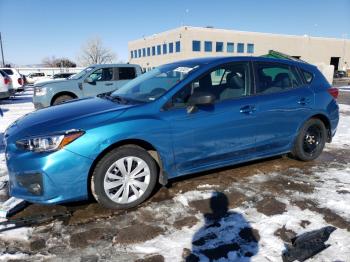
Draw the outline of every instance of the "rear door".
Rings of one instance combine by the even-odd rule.
[[[109,92],[115,90],[114,85],[116,81],[114,79],[114,68],[112,67],[107,67],[105,68],[98,68],[88,75],[93,81],[92,83],[88,83],[85,78],[85,80],[82,85],[83,85],[83,89],[82,89],[84,96],[95,96],[99,94]]]
[[[116,81],[114,85],[115,89],[118,89],[126,83],[135,78],[136,76],[136,71],[134,67],[117,67],[119,68],[115,68],[115,73],[117,74]]]
[[[298,128],[301,124],[311,112],[314,102],[314,95],[312,91],[308,86],[304,84],[296,68],[287,64],[280,63],[254,62],[256,85],[255,94],[258,100],[256,115],[256,132],[255,136],[257,153],[268,154],[275,152],[288,151],[292,144],[296,135]]]

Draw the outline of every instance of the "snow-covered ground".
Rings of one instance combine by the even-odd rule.
[[[216,172],[197,178],[191,178],[176,182],[162,198],[163,191],[159,192],[149,201],[138,209],[101,219],[75,225],[63,225],[59,222],[48,225],[49,230],[44,231],[45,227],[20,229],[0,233],[0,241],[17,241],[22,243],[39,237],[47,240],[47,246],[40,251],[30,253],[18,250],[14,253],[10,253],[0,245],[0,260],[5,261],[9,259],[26,259],[64,261],[68,255],[70,261],[79,261],[84,254],[112,261],[113,254],[118,256],[118,261],[132,261],[136,258],[158,255],[169,261],[182,261],[191,254],[202,261],[216,260],[221,261],[281,261],[281,255],[285,247],[284,239],[330,225],[337,227],[327,243],[332,245],[309,261],[350,261],[350,141],[350,106],[341,104],[340,122],[337,133],[332,143],[328,144],[319,161],[305,163],[281,158]],[[15,100],[0,104],[5,116],[0,119],[0,137],[11,122],[34,109],[31,100],[30,90]],[[84,232],[101,232],[96,229],[117,230],[110,241],[107,237],[96,240],[87,241],[86,245],[77,244],[73,241],[77,235],[84,236]],[[0,181],[5,180],[7,173],[5,165],[3,149],[0,143]],[[141,234],[152,235],[147,237],[122,235],[129,229],[137,236],[138,231],[132,229],[141,224]],[[52,248],[64,246],[64,252],[51,252]],[[158,233],[147,232],[150,225]],[[82,236],[77,242],[85,242]],[[0,190],[0,196],[6,192]],[[86,238],[92,237],[87,233]]]

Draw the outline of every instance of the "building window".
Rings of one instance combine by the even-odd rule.
[[[173,53],[173,45],[174,47],[173,43],[169,43],[169,53]]]
[[[244,44],[242,43],[238,43],[237,46],[237,52],[240,53],[244,53]]]
[[[196,40],[193,40],[192,43],[192,50],[196,52],[200,51],[201,47],[201,42]]]
[[[177,41],[175,44],[175,50],[176,52],[180,52],[181,48],[180,43],[180,41]]]
[[[130,54],[131,54],[131,58],[133,58],[133,51],[131,51]]]
[[[147,56],[150,56],[150,47],[148,47],[147,50]]]
[[[152,46],[152,56],[155,56],[156,52],[155,51],[155,46]]]
[[[161,55],[161,45],[157,45],[157,55]]]
[[[227,45],[227,52],[229,53],[233,53],[234,51],[234,43],[230,42],[228,42]]]
[[[205,52],[212,52],[212,42],[210,41],[205,41],[204,46],[205,44]]]
[[[254,53],[254,44],[247,44],[247,53]]]
[[[146,55],[146,49],[144,47],[142,50],[142,56],[145,57]]]
[[[134,50],[134,58],[137,58],[137,52],[138,51]]]
[[[163,44],[163,54],[167,54],[167,44]]]
[[[141,57],[141,49],[138,49],[138,57]]]
[[[223,42],[216,42],[216,52],[223,52]]]

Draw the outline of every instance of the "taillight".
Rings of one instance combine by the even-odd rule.
[[[339,90],[336,88],[332,87],[328,89],[327,88],[328,93],[335,99],[337,99],[337,98],[339,94]]]
[[[6,85],[10,84],[11,81],[10,78],[5,77],[4,80],[4,84]]]
[[[23,85],[23,79],[22,78],[18,78],[18,83],[19,85]]]

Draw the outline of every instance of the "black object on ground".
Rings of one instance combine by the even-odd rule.
[[[330,245],[323,243],[328,240],[330,235],[336,228],[332,226],[328,226],[320,229],[304,233],[304,234],[297,236],[291,240],[291,244],[286,244],[286,249],[282,255],[283,262],[291,262],[296,260],[299,261],[304,261],[309,258],[310,258],[319,253],[330,246]]]
[[[0,222],[0,232],[1,232],[22,227],[33,226],[34,226],[50,222],[57,219],[63,219],[67,218],[71,216],[71,212],[61,212],[63,213],[50,214],[46,214],[34,216],[25,217],[16,219],[10,219],[6,221]]]

